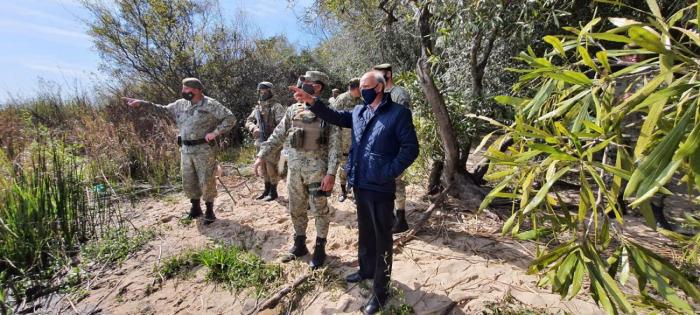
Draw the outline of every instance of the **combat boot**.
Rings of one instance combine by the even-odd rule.
[[[190,200],[192,205],[189,212],[187,216],[187,219],[194,219],[202,215],[202,211],[200,201],[200,199],[192,199]]]
[[[216,219],[213,208],[213,202],[207,202],[205,203],[206,207],[206,211],[204,217],[203,223],[204,225],[208,225],[214,222]]]
[[[311,262],[310,261],[310,266],[312,269],[316,269],[320,267],[324,264],[326,257],[325,247],[328,239],[317,237]]]
[[[404,232],[408,230],[408,225],[405,216],[405,210],[403,209],[397,209],[396,212],[396,220],[392,228],[392,234]]]
[[[271,184],[269,182],[265,182],[264,185],[265,186],[264,191],[261,195],[255,198],[257,200],[261,200],[267,197],[269,193],[271,188]]]
[[[302,235],[298,236],[295,236],[294,241],[294,245],[290,250],[287,256],[282,259],[282,262],[285,263],[306,255],[309,253],[305,243],[306,239],[306,235]]]
[[[344,202],[347,198],[347,190],[346,185],[342,184],[341,185],[341,193],[338,199],[339,202]]]
[[[267,202],[272,201],[278,198],[277,188],[277,184],[274,184],[270,183],[269,186],[268,194],[266,198],[263,200]]]

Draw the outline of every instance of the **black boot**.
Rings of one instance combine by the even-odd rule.
[[[396,212],[396,220],[392,228],[392,233],[399,233],[404,232],[408,230],[408,225],[405,216],[405,210],[403,209],[397,209]]]
[[[341,193],[338,199],[339,202],[344,202],[347,198],[347,190],[346,185],[345,185],[341,183]]]
[[[289,255],[285,256],[281,261],[285,263],[300,257],[307,255],[309,252],[305,244],[306,240],[306,235],[301,235],[299,236],[295,236],[294,243],[293,247],[289,250]]]
[[[326,257],[325,247],[328,239],[317,237],[313,255],[309,266],[313,269],[319,268],[324,264]]]
[[[208,225],[214,222],[216,219],[213,209],[213,202],[207,202],[205,203],[206,207],[206,210],[203,221],[204,225]]]
[[[374,294],[372,294],[362,310],[363,314],[369,315],[372,314],[376,314],[383,310],[384,306],[386,305],[387,299],[388,298],[381,298],[377,296]]]
[[[267,202],[272,201],[278,198],[277,188],[277,184],[273,184],[271,183],[269,184],[268,195],[263,200]]]
[[[271,186],[271,184],[267,182],[266,181],[264,185],[265,187],[264,192],[259,196],[254,199],[258,200],[261,200],[268,196]]]
[[[675,231],[679,228],[677,226],[669,222],[666,217],[663,211],[663,202],[659,205],[654,203],[655,202],[651,202],[652,211],[655,218],[657,227],[665,229],[671,231]]]
[[[192,205],[190,210],[187,216],[187,219],[194,219],[202,215],[202,211],[200,203],[200,199],[192,199],[190,200]]]

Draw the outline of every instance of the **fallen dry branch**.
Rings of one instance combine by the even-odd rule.
[[[394,240],[394,250],[398,249],[414,238],[417,233],[421,230],[437,207],[441,207],[444,202],[448,192],[451,186],[449,186],[442,190],[433,200],[433,201],[428,208],[423,214],[419,220],[410,230],[400,237]]]
[[[256,313],[262,310],[275,307],[283,297],[284,297],[293,290],[298,287],[306,281],[311,275],[310,273],[306,273],[299,277],[291,284],[280,289],[276,293],[266,300],[259,306],[255,309],[250,314]]]

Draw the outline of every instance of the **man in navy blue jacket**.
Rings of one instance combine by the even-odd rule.
[[[364,105],[358,105],[351,111],[337,111],[328,107],[321,100],[310,95],[298,88],[291,87],[302,101],[312,105],[309,109],[326,122],[346,128],[352,128],[352,143],[347,163],[345,167],[348,175],[348,183],[353,187],[356,198],[359,238],[358,253],[360,265],[359,271],[346,277],[347,282],[357,282],[370,278],[374,279],[373,294],[363,310],[364,314],[373,314],[379,312],[387,302],[392,262],[392,247],[393,205],[395,190],[395,179],[418,157],[419,147],[410,109],[392,101],[390,95],[384,93],[386,82],[381,73],[372,71],[367,73],[361,78],[360,85]]]

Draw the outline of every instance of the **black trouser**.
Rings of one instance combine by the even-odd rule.
[[[394,221],[393,209],[394,205],[394,194],[365,190],[355,188],[354,192],[356,200],[359,236],[358,254],[360,273],[364,278],[374,278],[374,294],[380,298],[388,298],[389,286],[392,264],[392,251],[393,247],[392,228]]]

